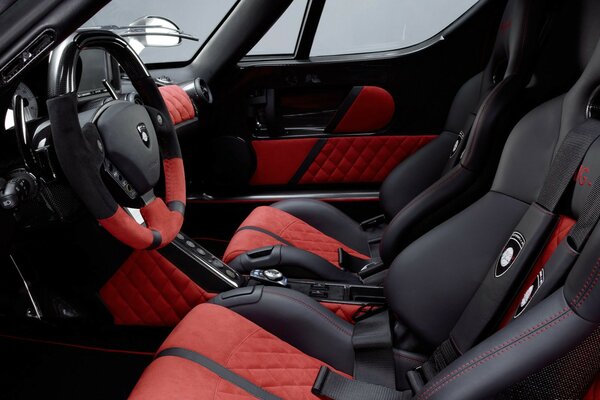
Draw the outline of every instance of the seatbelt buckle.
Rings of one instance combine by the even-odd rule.
[[[340,267],[344,270],[357,274],[372,263],[371,260],[359,258],[352,255],[347,252],[342,248],[338,248],[338,262]]]
[[[386,216],[382,214],[375,217],[369,219],[361,223],[360,222],[360,226],[363,231],[367,231],[369,229],[377,227],[382,224],[386,222]]]
[[[330,373],[330,369],[329,368],[325,366],[321,366],[316,378],[311,389],[311,391],[314,395],[319,396],[323,396],[322,394],[323,388],[328,377]]]
[[[422,366],[419,366],[411,370],[406,373],[406,378],[413,393],[420,393],[424,386],[427,381],[423,372]]]

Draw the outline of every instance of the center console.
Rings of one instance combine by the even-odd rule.
[[[385,304],[386,300],[382,287],[356,284],[297,279],[288,279],[276,269],[258,270],[253,270],[249,276],[244,276],[239,273],[185,234],[180,233],[172,243],[160,251],[160,253],[197,284],[209,293],[220,293],[239,288],[258,285],[282,287],[288,288],[301,293],[319,302],[335,303],[376,305]]]

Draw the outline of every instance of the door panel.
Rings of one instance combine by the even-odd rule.
[[[320,138],[255,140],[252,144],[257,158],[257,167],[251,181],[252,186],[297,185],[368,184],[381,183],[394,167],[435,138],[435,135],[402,136],[386,136],[353,136]]]

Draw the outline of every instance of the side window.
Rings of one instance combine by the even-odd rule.
[[[167,2],[163,0],[113,0],[82,26],[87,27],[116,26],[126,26],[138,18],[151,15],[164,17],[170,19],[186,33],[196,36],[200,41],[184,40],[180,45],[173,47],[147,47],[139,55],[145,63],[176,62],[187,62],[192,58],[215,29],[236,3],[236,0],[171,0]]]
[[[308,0],[295,0],[273,26],[248,54],[248,56],[283,55],[293,55],[295,51],[299,37],[300,31],[307,8]]]
[[[365,53],[394,50],[412,46],[434,37],[476,4],[478,0],[327,0],[319,24],[311,51],[310,57]]]

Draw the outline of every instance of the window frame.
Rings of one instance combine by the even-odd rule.
[[[412,46],[383,51],[347,54],[315,56],[311,57],[310,53],[325,5],[326,0],[309,0],[307,8],[296,45],[296,49],[293,55],[266,55],[245,56],[239,61],[239,66],[268,65],[279,65],[283,62],[294,64],[307,63],[329,63],[392,59],[421,51],[441,42],[473,15],[493,0],[480,0],[457,19],[432,37]]]

